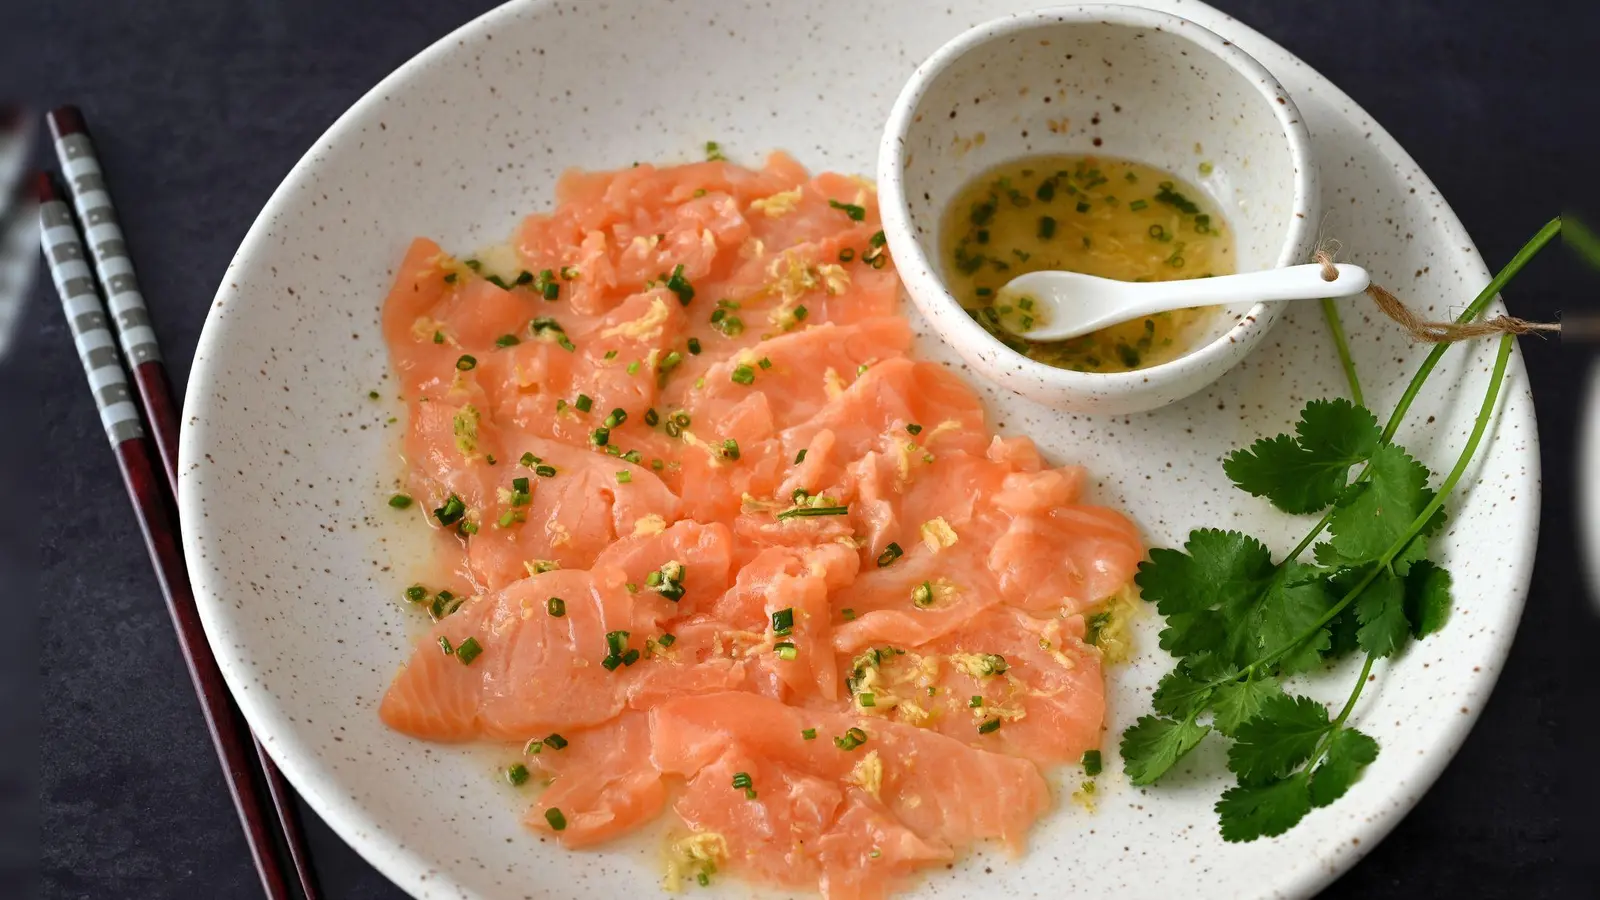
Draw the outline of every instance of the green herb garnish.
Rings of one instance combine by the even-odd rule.
[[[1450,345],[1435,344],[1383,427],[1360,403],[1360,385],[1345,345],[1336,342],[1356,402],[1313,399],[1303,410],[1294,431],[1230,453],[1223,469],[1236,486],[1292,513],[1322,513],[1321,519],[1288,555],[1276,563],[1265,544],[1239,532],[1205,529],[1192,531],[1182,550],[1154,549],[1135,580],[1166,620],[1159,644],[1178,660],[1153,695],[1154,714],[1142,717],[1122,735],[1121,750],[1130,783],[1153,784],[1213,731],[1231,739],[1226,764],[1238,779],[1216,805],[1224,841],[1248,841],[1287,832],[1311,810],[1336,802],[1378,756],[1378,743],[1348,723],[1375,664],[1442,627],[1451,605],[1451,576],[1427,558],[1428,540],[1444,526],[1443,505],[1468,469],[1489,425],[1507,373],[1514,338],[1503,335],[1476,420],[1452,468],[1434,490],[1428,469],[1392,441],[1413,400]],[[1366,657],[1348,697],[1336,713],[1308,697],[1285,693],[1283,678],[1312,671],[1357,649]],[[1456,319],[1470,322],[1562,227],[1559,218],[1546,225]],[[1183,209],[1179,196],[1165,184],[1157,199]],[[1327,305],[1328,324],[1340,333],[1336,310]],[[1299,559],[1309,549],[1315,564]]]
[[[842,203],[836,200],[829,199],[829,207],[843,211],[853,221],[863,221],[867,212],[864,207],[858,205]]]

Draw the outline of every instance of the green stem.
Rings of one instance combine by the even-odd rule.
[[[1561,220],[1558,216],[1541,228],[1496,275],[1456,320],[1457,324],[1463,324],[1477,317],[1511,279],[1517,275],[1535,255],[1561,232]],[[1449,343],[1439,343],[1432,349],[1398,402],[1382,434],[1383,442],[1391,440],[1420,389],[1449,347]]]
[[[1364,398],[1341,319],[1334,300],[1330,298],[1324,298],[1321,302],[1322,310],[1329,327],[1336,349],[1350,389],[1353,402],[1358,406],[1365,406]]]
[[[1496,275],[1456,320],[1457,324],[1464,324],[1477,316],[1521,269],[1561,231],[1562,221],[1558,216],[1541,228]],[[1382,441],[1386,443],[1391,440],[1423,384],[1451,344],[1441,343],[1434,346],[1413,378],[1395,408],[1382,434]],[[1353,361],[1349,361],[1348,348],[1343,339],[1335,311],[1329,321],[1357,403],[1361,404],[1359,387],[1355,380]],[[1316,539],[1331,521],[1334,512],[1330,508],[1285,559],[1297,559]],[[1363,482],[1367,476],[1364,469],[1355,482]],[[1324,300],[1325,315],[1331,301]]]
[[[1338,716],[1331,722],[1328,730],[1318,742],[1316,747],[1308,759],[1305,767],[1307,772],[1314,771],[1331,748],[1332,742],[1352,712],[1357,701],[1367,682],[1376,656],[1368,653],[1355,686]]]
[[[1364,591],[1421,532],[1441,507],[1470,464],[1488,426],[1501,390],[1515,337],[1507,333],[1501,337],[1490,383],[1468,439],[1455,465],[1440,486],[1439,490],[1398,540],[1393,543],[1351,590],[1312,626],[1289,642],[1247,666],[1244,673],[1252,673],[1256,670],[1270,665],[1312,636],[1329,623]],[[1239,677],[1221,679],[1218,684],[1235,680]]]

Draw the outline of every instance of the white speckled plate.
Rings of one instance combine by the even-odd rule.
[[[463,250],[502,238],[522,215],[546,205],[560,169],[692,157],[711,138],[746,162],[783,147],[813,168],[871,173],[885,111],[915,64],[956,32],[1023,5],[1004,2],[631,2],[570,4],[513,2],[440,41],[374,89],[322,137],[281,186],[249,233],[216,298],[194,365],[182,443],[182,510],[189,563],[208,633],[241,707],[293,783],[348,842],[417,897],[612,897],[652,890],[659,873],[655,848],[646,840],[601,853],[568,854],[519,826],[520,805],[482,752],[416,743],[382,728],[374,709],[392,673],[406,657],[414,624],[396,599],[413,566],[420,523],[385,506],[396,472],[399,405],[367,398],[389,382],[376,316],[406,242],[421,233]],[[1125,785],[1113,752],[1097,814],[1066,804],[1040,824],[1024,860],[980,853],[922,883],[922,897],[1059,896],[1062,886],[1125,897],[1268,897],[1309,895],[1378,841],[1430,785],[1461,743],[1493,685],[1523,608],[1537,532],[1539,489],[1534,411],[1518,357],[1493,439],[1449,506],[1452,524],[1436,544],[1459,592],[1449,627],[1378,671],[1355,716],[1383,745],[1381,758],[1346,797],[1281,838],[1232,847],[1219,841],[1211,807],[1221,787],[1220,743],[1208,743],[1161,787],[1142,791]],[[1093,471],[1100,498],[1129,510],[1153,544],[1172,544],[1198,524],[1248,528],[1284,552],[1308,525],[1228,488],[1219,461],[1229,448],[1287,427],[1305,398],[1343,394],[1343,383],[1315,304],[1291,310],[1251,357],[1205,392],[1150,415],[1095,419],[1057,413],[989,391],[996,422]],[[1306,117],[1322,168],[1326,230],[1380,281],[1434,316],[1465,303],[1488,280],[1484,264],[1448,206],[1401,148],[1339,90],[1270,41],[1198,2],[1152,2],[1233,39],[1284,82]],[[1399,438],[1435,470],[1446,468],[1465,436],[1486,379],[1487,347],[1452,349]],[[1361,302],[1343,305],[1371,404],[1385,414],[1421,356]],[[1112,734],[1141,712],[1166,662],[1154,648],[1153,618],[1145,622],[1144,653],[1113,678]],[[1319,676],[1308,689],[1319,697],[1343,696],[1354,670]],[[924,338],[921,352],[955,363],[955,357]],[[730,881],[716,893],[741,897],[746,889]]]

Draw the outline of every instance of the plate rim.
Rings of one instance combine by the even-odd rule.
[[[1389,834],[1430,789],[1458,752],[1493,691],[1516,636],[1531,587],[1543,498],[1540,440],[1522,352],[1517,345],[1507,370],[1507,383],[1521,390],[1503,390],[1495,418],[1496,434],[1516,416],[1528,445],[1524,481],[1516,490],[1531,500],[1531,527],[1518,530],[1520,546],[1511,554],[1514,588],[1501,613],[1502,628],[1485,654],[1482,671],[1461,677],[1460,684],[1480,700],[1437,733],[1428,750],[1407,774],[1408,791],[1364,821],[1360,850],[1327,858],[1308,859],[1276,887],[1291,896],[1310,896],[1343,875]],[[340,114],[293,165],[257,215],[228,264],[209,309],[197,343],[184,400],[179,447],[180,489],[178,503],[181,523],[203,522],[202,502],[189,486],[193,461],[203,456],[208,429],[198,412],[216,403],[211,369],[224,363],[217,353],[226,327],[217,324],[216,308],[239,297],[228,285],[233,274],[268,240],[275,219],[309,180],[323,150],[344,138],[391,93],[463,43],[472,43],[506,16],[536,15],[561,5],[557,0],[508,0],[445,33],[382,78]],[[463,897],[476,894],[451,880],[449,870],[429,870],[426,859],[381,828],[382,822],[367,809],[340,796],[335,782],[326,782],[298,757],[278,754],[276,727],[285,726],[283,714],[258,691],[248,690],[253,666],[229,647],[224,595],[215,585],[216,577],[203,564],[198,526],[182,527],[183,550],[201,621],[224,680],[245,718],[293,786],[339,838],[400,889],[415,897],[431,896],[432,890],[446,885]],[[1229,14],[1199,0],[1176,0],[1186,11],[1200,9],[1224,20],[1231,36],[1259,42],[1305,70],[1317,93],[1337,106],[1343,119],[1365,122],[1372,143],[1384,158],[1415,173],[1418,190],[1429,189],[1438,201],[1437,223],[1444,234],[1459,239],[1465,279],[1488,283],[1491,272],[1453,207],[1427,174],[1388,130],[1329,78],[1277,42]],[[1497,295],[1493,308],[1504,309]]]

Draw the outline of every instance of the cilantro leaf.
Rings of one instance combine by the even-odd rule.
[[[1274,568],[1269,551],[1260,541],[1238,532],[1202,529],[1191,532],[1182,552],[1170,549],[1155,549],[1150,552],[1150,560],[1140,563],[1135,579],[1145,599],[1155,602],[1162,615],[1192,613],[1216,607],[1239,595],[1258,591],[1273,574]]]
[[[1137,785],[1149,784],[1158,779],[1205,737],[1211,728],[1186,720],[1182,721],[1145,715],[1124,732],[1120,747],[1126,773],[1131,783]]]
[[[1406,576],[1405,614],[1411,625],[1413,635],[1419,639],[1437,631],[1443,626],[1448,616],[1452,600],[1451,592],[1452,579],[1448,571],[1426,560],[1421,560],[1412,566]]]
[[[1399,576],[1383,571],[1356,599],[1355,606],[1360,626],[1356,633],[1357,641],[1362,650],[1380,658],[1388,657],[1403,647],[1411,635],[1411,627],[1405,612],[1406,584]]]
[[[1326,588],[1326,581],[1319,569],[1290,560],[1283,565],[1260,602],[1257,646],[1249,649],[1251,658],[1274,651],[1311,630],[1334,603]],[[1306,671],[1320,664],[1322,652],[1332,647],[1327,627],[1321,627],[1278,660],[1278,666],[1286,675]],[[1240,659],[1241,664],[1248,665],[1251,660]]]
[[[1311,809],[1307,774],[1298,772],[1290,777],[1253,786],[1240,785],[1227,790],[1215,806],[1221,822],[1221,833],[1224,840],[1230,842],[1250,841],[1262,837],[1282,834],[1299,822]]]
[[[1316,512],[1331,505],[1348,483],[1350,467],[1368,458],[1378,446],[1381,434],[1376,418],[1367,410],[1342,399],[1313,401],[1307,404],[1296,427],[1297,438],[1286,435],[1260,440],[1247,450],[1237,450],[1224,461],[1224,470],[1235,485],[1251,494],[1267,498],[1276,507],[1290,513]]]
[[[1275,573],[1270,553],[1260,541],[1238,532],[1204,529],[1192,532],[1182,551],[1161,548],[1150,551],[1150,560],[1140,563],[1135,580],[1145,599],[1154,602],[1167,623],[1160,637],[1160,647],[1181,658],[1222,649],[1227,633],[1225,614],[1214,611],[1219,607],[1258,596]]]
[[[1275,679],[1263,678],[1225,684],[1217,688],[1213,702],[1215,727],[1224,734],[1234,737],[1242,724],[1258,715],[1266,702],[1282,695],[1281,685]]]
[[[1333,734],[1324,760],[1310,775],[1309,790],[1311,804],[1316,807],[1327,806],[1342,796],[1359,777],[1364,768],[1376,759],[1379,749],[1377,742],[1365,734],[1354,729],[1342,728]]]
[[[1200,680],[1181,664],[1161,680],[1153,696],[1153,707],[1158,713],[1184,719],[1205,708],[1210,702],[1213,692],[1219,689],[1208,686],[1209,680]]]
[[[1328,712],[1323,705],[1308,697],[1285,694],[1264,700],[1260,713],[1236,728],[1235,741],[1228,752],[1228,768],[1238,775],[1241,785],[1259,785],[1285,776],[1310,757],[1322,736],[1330,727]]]
[[[1342,495],[1329,524],[1331,550],[1340,562],[1351,565],[1377,560],[1408,531],[1412,522],[1432,499],[1433,491],[1427,487],[1429,471],[1397,445],[1385,444],[1373,451],[1366,473],[1368,480],[1351,485]],[[1319,553],[1318,562],[1325,559]]]

